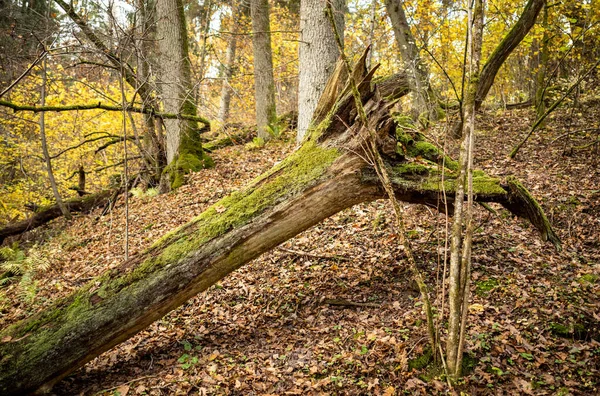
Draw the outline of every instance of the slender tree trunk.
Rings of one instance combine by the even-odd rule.
[[[277,120],[273,71],[270,26],[270,13],[268,0],[251,0],[251,14],[253,34],[252,36],[254,61],[255,102],[257,129],[258,127],[258,137],[267,140],[271,137],[270,131],[274,127]]]
[[[300,0],[300,20],[301,40],[299,44],[298,120],[297,131],[297,142],[301,143],[308,129],[319,100],[328,80],[335,68],[339,53],[332,28],[326,15],[326,0]],[[337,30],[343,38],[345,23],[344,13],[346,7],[345,0],[331,0]]]
[[[43,154],[45,159],[48,177],[56,202],[60,210],[64,217],[70,220],[72,217],[68,209],[64,204],[59,192],[52,169],[51,159],[48,151],[45,129],[45,112],[41,111],[39,119],[40,135]],[[42,74],[41,97],[41,106],[45,106],[47,78],[47,62],[45,57],[42,61]]]
[[[466,71],[468,73],[463,102],[463,140],[461,145],[454,208],[454,215],[451,236],[451,248],[449,274],[449,306],[448,337],[446,350],[449,375],[456,377],[461,376],[461,368],[464,336],[468,306],[468,292],[470,272],[471,246],[473,230],[473,156],[475,121],[475,95],[478,82],[482,42],[484,9],[482,0],[474,0],[474,4],[469,10],[469,34]],[[466,209],[463,214],[463,206],[465,186],[465,178],[468,183],[468,199]],[[463,241],[463,220],[466,224],[466,232]]]
[[[476,112],[480,108],[488,94],[493,84],[495,78],[500,68],[508,57],[525,37],[534,25],[538,15],[546,0],[529,0],[518,20],[500,42],[484,65],[480,74],[475,97],[475,106]],[[457,139],[462,137],[462,119],[453,127],[452,136]]]
[[[549,50],[548,17],[547,3],[544,7],[542,26],[544,30],[539,56],[540,61],[539,62],[536,78],[536,84],[535,105],[537,117],[538,119],[542,117],[546,110],[544,98],[546,84],[545,86],[546,73],[549,57]]]
[[[370,20],[369,40],[368,42],[371,49],[368,56],[366,63],[368,68],[372,67],[372,60],[375,50],[375,33],[376,23],[378,16],[377,14],[378,0],[372,0]]]
[[[477,111],[480,107],[492,86],[496,75],[503,63],[525,37],[534,25],[538,15],[542,8],[546,0],[529,0],[524,9],[519,19],[496,48],[483,67],[477,87],[475,103]]]
[[[138,0],[138,8],[140,12],[140,21],[138,31],[139,40],[137,60],[138,66],[138,71],[137,86],[149,86],[151,77],[150,72],[150,67],[156,45],[155,4],[153,0]],[[150,114],[144,114],[143,137],[141,147],[145,166],[149,176],[146,185],[156,185],[159,183],[162,171],[166,164],[166,154],[164,146],[160,138],[160,131],[157,127],[154,117]],[[158,107],[155,99],[152,97],[142,97],[143,106],[154,108]]]
[[[409,78],[409,82],[413,96],[413,116],[416,120],[422,115],[434,120],[437,119],[437,112],[438,108],[435,96],[429,83],[429,73],[427,67],[421,58],[403,8],[403,1],[399,0],[385,0],[385,4],[388,15],[391,21],[397,45],[406,71]]]
[[[232,7],[232,21],[231,25],[232,34],[230,35],[226,51],[226,57],[222,75],[223,80],[222,85],[218,118],[221,123],[225,124],[229,117],[231,99],[232,93],[231,82],[230,80],[234,74],[238,36],[237,37],[239,23],[238,22],[242,15],[241,6],[236,1]]]
[[[196,107],[193,101],[193,94],[191,78],[191,67],[188,52],[188,41],[186,23],[182,0],[158,0],[156,5],[157,13],[157,35],[159,54],[160,85],[165,112],[180,114],[196,114]],[[170,188],[174,189],[182,185],[184,181],[183,177],[186,172],[198,170],[204,167],[213,165],[202,149],[197,122],[180,119],[166,119],[164,122],[166,134],[166,150],[168,167],[164,170],[169,176]]]

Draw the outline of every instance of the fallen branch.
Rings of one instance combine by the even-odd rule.
[[[380,308],[381,306],[380,304],[372,303],[365,303],[355,302],[343,299],[326,299],[322,302],[325,304],[336,306],[362,307],[373,308]]]
[[[106,105],[101,102],[85,104],[67,105],[56,106],[56,105],[41,106],[25,105],[17,104],[8,101],[0,100],[0,106],[9,108],[16,112],[18,111],[45,112],[51,111],[54,112],[93,110],[98,109],[108,111],[123,111],[123,106],[118,106]],[[153,116],[165,119],[182,119],[204,123],[204,125],[210,125],[210,121],[203,117],[185,114],[179,114],[156,112],[151,108],[146,107],[142,108],[137,107],[131,106],[127,106],[126,111],[143,114],[149,114]]]
[[[101,275],[69,296],[33,316],[13,324],[0,332],[0,394],[10,396],[50,390],[56,382],[105,351],[126,340],[248,262],[334,214],[359,203],[388,197],[377,174],[365,160],[365,143],[375,131],[374,147],[380,151],[396,198],[406,202],[437,205],[442,187],[438,162],[442,158],[446,167],[443,189],[451,193],[456,182],[451,176],[457,164],[419,135],[407,136],[390,115],[390,104],[395,98],[383,99],[371,81],[372,74],[361,64],[352,73],[356,84],[352,94],[347,83],[340,92],[329,91],[336,98],[327,112],[327,116],[309,130],[302,146],[240,191],[222,199],[190,222],[164,236],[149,248]],[[510,204],[510,194],[497,180],[480,172],[475,175],[473,186],[476,201],[489,201]],[[357,116],[354,94],[358,93],[369,125],[364,125]],[[447,202],[452,206],[452,193]]]
[[[35,213],[27,219],[11,224],[6,225],[5,227],[0,229],[0,245],[6,237],[20,234],[33,229],[47,223],[56,218],[60,217],[62,214],[57,204],[41,207],[37,205],[31,209],[35,209]],[[86,212],[98,207],[103,206],[112,194],[112,190],[107,190],[95,194],[91,194],[84,197],[67,200],[63,202],[69,212]]]

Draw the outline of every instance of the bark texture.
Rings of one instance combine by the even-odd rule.
[[[258,137],[268,140],[271,136],[270,130],[275,124],[277,119],[275,97],[275,86],[274,82],[271,41],[269,8],[269,4],[268,0],[251,0],[251,14],[253,34],[252,37],[254,61],[255,101],[256,119],[258,130]]]
[[[369,129],[377,130],[377,146],[391,171],[395,195],[403,201],[436,205],[441,184],[438,164],[443,158],[448,168],[446,175],[453,175],[457,164],[442,153],[421,135],[409,135],[396,126],[389,113],[390,98],[384,100],[371,81],[371,76],[362,63],[353,71],[370,125],[366,127],[356,119],[356,106],[347,84],[330,84],[341,89],[325,91],[335,99],[321,99],[330,105],[329,110],[319,112],[327,115],[315,122],[302,146],[285,160],[253,181],[249,186],[223,199],[189,223],[166,235],[144,252],[122,263],[121,267],[110,270],[47,310],[0,331],[0,394],[17,395],[50,389],[55,382],[108,349],[125,340],[247,262],[340,210],[358,203],[385,197],[385,193],[370,165],[364,162],[363,148]],[[478,200],[508,203],[511,195],[498,181],[480,172],[473,180]],[[446,176],[443,187],[452,192],[455,180]]]
[[[462,140],[459,157],[459,165],[457,182],[455,194],[455,210],[451,234],[451,246],[449,272],[449,298],[448,336],[446,347],[446,359],[449,375],[453,377],[460,377],[463,347],[464,328],[466,324],[466,316],[469,294],[469,285],[473,228],[473,163],[477,81],[479,75],[483,30],[484,8],[482,0],[475,0],[469,11],[467,52],[465,68],[467,82],[463,96],[463,125]],[[466,208],[464,204],[465,187],[467,187],[468,197]],[[465,232],[463,236],[463,222],[465,222]]]
[[[156,65],[156,59],[154,55],[156,47],[156,23],[155,2],[152,0],[137,0],[140,17],[140,21],[138,27],[138,44],[136,48],[136,54],[138,69],[137,87],[143,87],[150,86],[151,76],[151,65]],[[146,185],[158,185],[162,171],[167,164],[166,157],[166,153],[160,125],[156,123],[152,114],[145,114],[142,132],[142,148],[141,152],[144,160],[144,164],[147,175],[146,180]],[[146,97],[142,97],[144,108],[154,109],[158,108],[155,95]]]
[[[39,125],[42,150],[47,169],[48,177],[57,205],[62,213],[67,219],[71,220],[71,214],[65,205],[59,192],[52,168],[51,159],[48,148],[45,130],[45,112],[40,112]],[[41,106],[45,106],[47,77],[46,70],[46,58],[42,62],[42,75],[41,98]]]
[[[403,8],[403,0],[385,0],[386,11],[390,19],[396,41],[407,75],[410,87],[414,93],[413,100],[413,116],[416,120],[419,116],[423,115],[432,119],[437,119],[437,111],[438,107],[433,92],[429,83],[429,73],[427,67],[421,58]]]
[[[182,0],[158,0],[156,5],[157,15],[157,35],[159,54],[160,87],[164,109],[168,113],[196,115],[196,107],[193,101],[193,94],[191,78],[191,67],[188,52],[188,41],[185,18]],[[181,119],[165,119],[167,161],[169,165],[165,170],[169,175],[170,186],[173,190],[183,184],[183,174],[192,170],[198,170],[213,163],[205,155],[202,149],[197,122]]]
[[[520,43],[525,37],[534,25],[538,15],[546,0],[529,0],[524,9],[519,19],[498,45],[483,67],[479,77],[475,95],[475,107],[476,111],[480,109],[492,86],[498,72],[505,61],[512,52]],[[462,119],[455,125],[452,132],[453,137],[459,139],[462,135]]]
[[[222,124],[226,123],[229,117],[231,98],[233,91],[230,84],[230,80],[234,73],[236,52],[238,37],[238,28],[239,24],[237,22],[242,15],[241,10],[241,5],[235,3],[232,9],[232,34],[229,38],[226,53],[225,64],[222,71],[222,77],[223,79],[221,92],[218,119]]]
[[[339,52],[332,27],[326,14],[326,0],[301,0],[300,11],[300,20],[301,40],[299,44],[299,71],[297,143],[301,142],[307,132],[319,99],[324,90],[327,83],[336,66],[336,62],[339,56]],[[337,30],[343,38],[344,24],[345,0],[331,0]]]
[[[525,37],[534,25],[538,15],[544,5],[545,0],[529,0],[524,9],[519,19],[503,39],[486,62],[481,72],[475,98],[476,109],[479,109],[494,82],[495,77],[503,63]]]

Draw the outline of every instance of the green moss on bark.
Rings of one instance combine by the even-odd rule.
[[[398,143],[397,150],[398,154],[414,158],[423,158],[435,163],[439,163],[444,162],[444,166],[448,169],[454,171],[458,170],[458,162],[444,155],[443,151],[433,144],[427,141],[424,135],[420,133],[408,133],[405,128],[399,127],[396,130],[396,136]]]
[[[271,207],[298,193],[318,181],[339,155],[336,149],[319,147],[311,140],[281,163],[257,179],[243,191],[235,193],[221,200],[195,219],[157,241],[150,249],[143,254],[146,258],[129,271],[111,270],[90,282],[77,292],[58,303],[53,308],[41,314],[7,328],[0,335],[3,339],[9,335],[12,339],[27,338],[23,345],[3,345],[0,367],[5,373],[18,368],[23,362],[10,358],[14,355],[25,356],[29,359],[47,353],[71,331],[82,327],[88,319],[94,318],[94,322],[102,321],[103,317],[112,317],[111,309],[118,309],[118,300],[113,300],[103,309],[92,309],[95,305],[111,299],[120,291],[127,288],[127,296],[133,296],[143,293],[149,283],[161,278],[152,275],[168,265],[177,263],[199,249],[202,245],[234,228],[245,224]]]

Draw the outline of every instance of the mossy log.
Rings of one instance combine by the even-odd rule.
[[[34,214],[30,217],[24,220],[15,223],[9,224],[0,229],[0,245],[4,239],[10,236],[17,235],[45,224],[63,215],[57,203],[52,205],[37,207]],[[69,212],[87,212],[95,208],[106,204],[115,191],[113,190],[107,190],[98,193],[86,195],[82,197],[64,201],[64,203]]]
[[[34,316],[14,324],[0,332],[0,395],[17,395],[49,391],[54,383],[103,352],[124,341],[246,263],[335,213],[359,203],[384,198],[386,194],[365,158],[363,147],[369,136],[367,128],[358,121],[353,99],[347,87],[337,81],[335,89],[326,90],[335,100],[322,100],[331,107],[317,113],[324,116],[315,119],[301,147],[280,163],[250,183],[247,187],[223,199],[188,223],[164,236],[145,251],[124,262],[117,268],[108,271],[73,294]],[[377,131],[377,145],[391,172],[398,199],[409,202],[436,205],[441,184],[440,161],[445,160],[444,185],[452,198],[453,178],[456,162],[444,157],[439,150],[420,135],[414,136],[396,132],[396,125],[389,113],[391,96],[382,97],[376,84],[371,84],[372,71],[368,73],[362,62],[352,74],[359,82],[358,87],[371,127]],[[499,180],[478,172],[474,185],[477,201],[511,202],[511,195]]]

